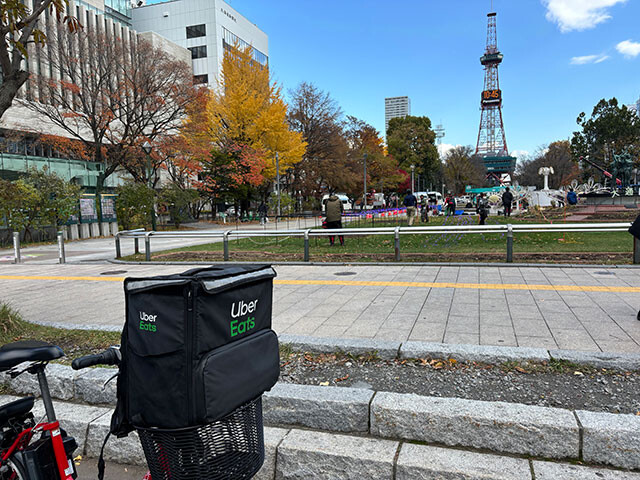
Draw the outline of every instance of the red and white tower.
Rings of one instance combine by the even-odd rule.
[[[502,114],[502,93],[499,82],[498,68],[504,58],[497,46],[497,28],[496,21],[497,13],[488,13],[488,20],[487,41],[485,54],[479,59],[485,70],[484,88],[481,98],[481,118],[476,150],[475,154],[483,158],[488,172],[493,174],[504,173],[511,173],[515,168],[515,158],[509,156]]]

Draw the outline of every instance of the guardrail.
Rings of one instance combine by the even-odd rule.
[[[513,263],[513,238],[515,233],[586,232],[616,232],[627,231],[631,223],[572,223],[568,224],[511,224],[489,225],[435,226],[356,228],[330,229],[296,229],[274,230],[243,230],[187,231],[165,232],[145,231],[141,229],[118,232],[115,237],[116,247],[116,259],[121,257],[120,238],[133,238],[135,243],[135,249],[138,254],[138,240],[143,237],[145,244],[145,257],[147,261],[151,261],[151,238],[210,238],[216,241],[222,241],[224,260],[229,261],[229,238],[274,237],[299,237],[304,239],[304,261],[309,262],[309,240],[313,237],[324,237],[330,235],[355,236],[378,235],[393,235],[394,241],[395,260],[400,262],[401,254],[401,246],[400,239],[402,235],[412,235],[421,234],[426,235],[451,233],[460,234],[479,234],[502,233],[506,234],[506,263]],[[640,264],[640,242],[634,238],[634,246],[633,259],[635,264]]]

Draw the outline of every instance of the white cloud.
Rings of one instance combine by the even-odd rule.
[[[564,33],[575,30],[584,30],[592,28],[601,23],[611,18],[608,9],[620,3],[624,3],[628,0],[541,0],[547,9],[546,19],[559,25],[560,30]]]
[[[530,154],[531,153],[525,150],[514,150],[510,152],[510,155],[517,158],[517,159],[521,161],[525,159],[529,158]]]
[[[444,158],[448,152],[452,150],[457,147],[459,147],[462,145],[443,144],[439,144],[441,145],[437,145],[438,153],[439,151],[440,158]]]
[[[640,55],[640,43],[629,40],[625,40],[617,44],[616,47],[617,51],[623,55],[628,58],[634,58]]]
[[[590,55],[573,57],[570,62],[570,64],[575,65],[583,65],[592,63],[597,64],[603,62],[609,58],[609,56],[604,54],[599,54],[597,55]]]

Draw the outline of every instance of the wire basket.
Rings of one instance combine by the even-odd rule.
[[[264,444],[261,396],[238,408],[222,419],[207,425],[175,430],[147,429],[137,428],[153,480],[186,480],[251,479],[258,471],[264,462]]]

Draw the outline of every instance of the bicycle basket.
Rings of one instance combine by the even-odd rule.
[[[258,472],[264,460],[264,449],[263,426],[261,397],[243,405],[222,419],[206,425],[187,428],[170,430],[150,428],[137,428],[153,480],[206,480],[229,479],[249,479]]]

